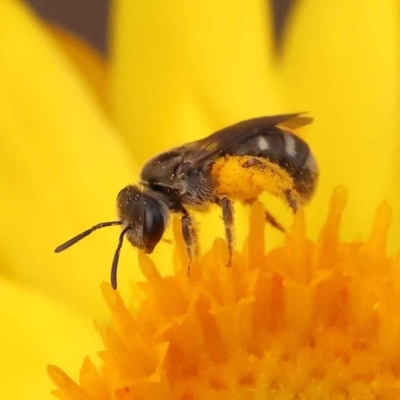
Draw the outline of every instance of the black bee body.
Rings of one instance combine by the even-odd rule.
[[[195,257],[196,234],[191,217],[186,208],[205,211],[211,203],[221,206],[229,249],[229,264],[231,260],[234,236],[233,234],[234,212],[231,199],[248,200],[244,194],[247,182],[237,182],[235,194],[231,189],[223,189],[220,176],[214,172],[229,161],[239,162],[240,170],[261,171],[263,177],[269,174],[273,182],[277,182],[275,193],[283,197],[294,212],[312,196],[317,180],[318,172],[314,158],[307,144],[288,129],[302,126],[313,121],[298,114],[289,114],[251,119],[223,129],[203,139],[180,146],[158,155],[145,164],[141,172],[139,186],[131,185],[120,191],[116,202],[120,220],[97,225],[58,247],[56,251],[62,251],[97,229],[106,226],[119,224],[124,226],[113,263],[111,278],[112,284],[116,288],[116,272],[120,249],[125,234],[131,244],[150,254],[162,237],[167,225],[170,212],[181,214],[182,230],[190,261]],[[235,177],[230,178],[234,183]],[[262,187],[260,190],[269,190]]]
[[[305,200],[311,196],[315,187],[317,175],[316,163],[308,146],[303,140],[284,128],[271,125],[271,117],[263,117],[245,121],[217,132],[205,139],[187,144],[156,156],[143,166],[140,183],[147,188],[146,192],[156,192],[165,194],[164,202],[168,204],[171,200],[179,207],[170,207],[172,211],[179,210],[181,205],[185,204],[195,208],[203,209],[209,203],[218,202],[215,192],[218,183],[213,180],[211,170],[216,160],[228,156],[252,156],[256,159],[265,159],[286,171],[293,178],[294,189],[298,191]],[[210,142],[215,147],[217,151],[211,147]],[[296,118],[296,114],[288,117]],[[288,116],[278,116],[283,118]],[[225,145],[222,140],[226,140]]]

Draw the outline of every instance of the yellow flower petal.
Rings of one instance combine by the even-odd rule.
[[[81,318],[74,308],[66,306],[43,294],[24,285],[14,285],[7,281],[0,280],[1,314],[0,344],[1,360],[0,364],[1,386],[1,398],[8,399],[50,399],[50,395],[46,396],[51,387],[45,372],[47,363],[60,363],[69,371],[76,371],[78,367],[77,360],[87,353],[93,353],[99,347],[100,342],[94,333],[91,321],[87,318]]]
[[[344,184],[352,190],[346,217],[349,222],[344,233],[346,238],[366,238],[366,226],[370,225],[377,205],[382,199],[387,199],[395,208],[390,246],[392,250],[397,249],[400,232],[400,192],[398,188],[400,140],[400,105],[399,101],[400,83],[400,24],[397,0],[387,0],[379,2],[350,2],[343,0],[328,2],[309,0],[301,3],[295,8],[283,52],[284,56],[287,108],[309,110],[315,118],[315,122],[309,129],[307,139],[316,153],[321,169],[320,185],[310,213],[315,216],[312,222],[314,233],[321,217],[325,212],[329,193],[338,184]]]
[[[107,108],[108,104],[107,96],[108,92],[108,70],[106,61],[102,55],[88,43],[72,33],[56,25],[52,24],[48,26],[49,30],[54,36],[58,42],[60,50],[64,49],[65,53],[81,74],[89,85],[93,88],[94,92],[105,109]]]
[[[87,239],[84,244],[59,255],[54,255],[54,248],[63,241],[98,222],[115,219],[115,202],[118,191],[132,179],[136,172],[115,131],[99,106],[97,99],[40,22],[19,1],[0,1],[0,45],[2,56],[0,66],[0,130],[1,134],[0,159],[0,198],[2,214],[2,228],[0,233],[1,255],[1,273],[11,279],[22,280],[64,301],[76,304],[78,312],[101,310],[100,299],[93,288],[109,276],[109,270],[119,231],[111,228],[106,232],[97,233],[96,238]],[[97,260],[100,269],[85,268],[92,260]]]
[[[111,78],[110,82],[112,107],[116,122],[133,149],[143,163],[156,152],[162,151],[171,146],[205,136],[214,130],[243,119],[276,112],[280,105],[280,93],[271,55],[272,41],[269,11],[262,0],[244,3],[239,1],[201,1],[189,2],[173,1],[167,3],[163,1],[141,2],[123,0],[116,2],[113,19],[114,23]]]

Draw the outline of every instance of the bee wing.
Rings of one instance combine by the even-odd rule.
[[[185,161],[182,169],[186,173],[198,168],[209,162],[213,161],[221,155],[228,147],[246,140],[264,131],[277,125],[284,126],[290,128],[297,128],[311,123],[314,119],[301,115],[304,113],[296,113],[292,114],[288,114],[264,117],[257,118],[246,120],[218,131],[205,138],[198,141],[189,143],[184,146],[185,152]]]
[[[299,114],[294,117],[287,120],[281,123],[276,124],[281,125],[288,128],[295,129],[303,127],[303,126],[311,124],[313,121],[313,119],[314,118]]]

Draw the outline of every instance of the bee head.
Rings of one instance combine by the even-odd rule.
[[[120,191],[117,200],[118,213],[125,226],[130,227],[127,233],[127,237],[133,246],[140,248],[146,253],[150,254],[161,239],[166,227],[166,211],[158,200],[143,192],[136,186],[130,185]]]
[[[151,253],[160,240],[165,230],[167,218],[167,212],[163,205],[156,199],[144,193],[135,186],[129,186],[120,191],[117,199],[118,209],[120,219],[116,221],[104,222],[99,223],[77,235],[59,246],[55,250],[56,253],[62,252],[97,230],[102,228],[117,225],[125,226],[120,234],[117,248],[114,255],[111,271],[111,283],[113,288],[117,289],[117,270],[120,252],[125,234],[131,244],[147,253]]]

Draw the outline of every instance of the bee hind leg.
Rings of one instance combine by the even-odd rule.
[[[266,220],[270,225],[284,233],[287,231],[282,227],[282,226],[275,218],[272,214],[270,214],[268,210],[265,210],[265,216]]]
[[[225,228],[228,247],[229,256],[228,260],[227,267],[231,266],[233,250],[234,240],[234,231],[233,233],[234,225],[234,209],[231,201],[226,197],[217,200],[217,204],[221,207],[222,211],[222,216]]]
[[[263,171],[266,169],[266,165],[256,157],[252,157],[243,164],[243,168],[257,167],[259,170]]]
[[[193,225],[193,221],[191,217],[187,211],[183,210],[183,215],[181,219],[182,233],[184,241],[186,246],[189,262],[187,269],[187,275],[190,276],[192,262],[196,254],[197,235]]]
[[[290,208],[291,208],[294,214],[298,211],[298,205],[296,200],[292,194],[290,190],[286,190],[288,191],[285,191],[285,196]]]
[[[286,232],[285,228],[281,225],[271,213],[266,209],[265,210],[265,221],[271,225],[273,227],[284,233]],[[246,204],[251,205],[256,201],[259,201],[255,198],[253,199],[249,199],[243,202]]]

